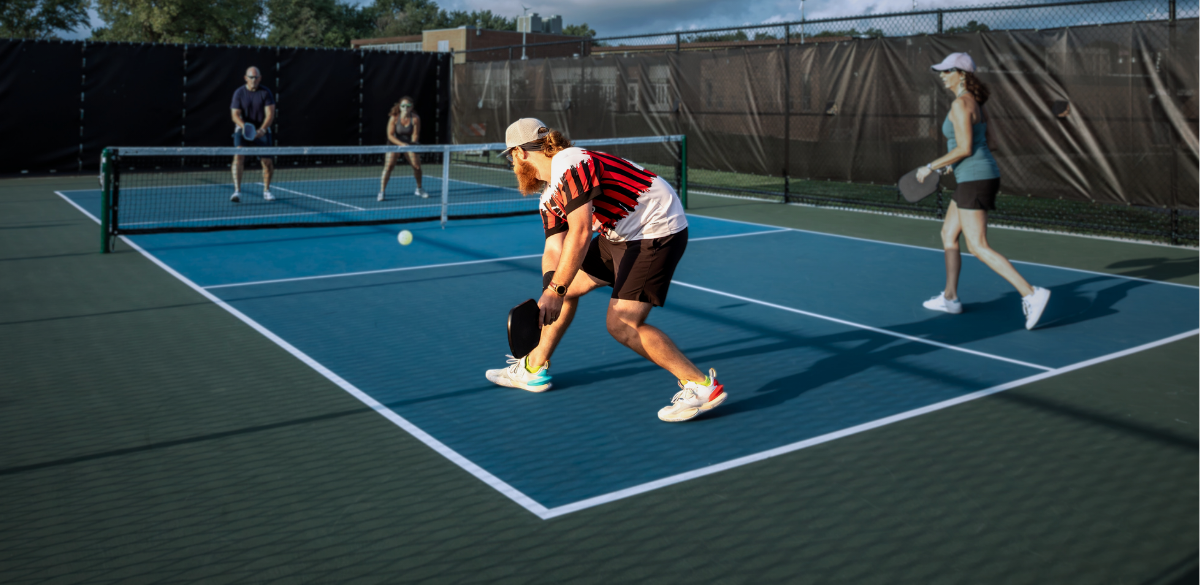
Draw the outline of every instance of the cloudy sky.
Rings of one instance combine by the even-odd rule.
[[[587,24],[597,31],[599,36],[614,36],[795,21],[800,19],[800,0],[523,0],[438,0],[439,7],[448,10],[489,10],[508,17],[520,16],[525,6],[532,13],[543,15],[561,15],[565,24]],[[805,7],[806,18],[815,18],[883,13],[912,10],[914,0],[807,0]],[[988,0],[916,0],[917,9],[924,9],[984,3]],[[62,35],[66,38],[88,38],[87,29]],[[369,3],[373,0],[347,0],[356,4]],[[93,15],[93,27],[101,24]]]

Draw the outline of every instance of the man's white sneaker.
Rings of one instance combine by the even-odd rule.
[[[1022,298],[1022,306],[1026,319],[1026,329],[1031,330],[1036,326],[1042,315],[1050,297],[1050,290],[1039,287],[1034,287],[1034,291],[1029,295]]]
[[[427,198],[429,197],[428,193],[424,190],[420,188],[417,188],[413,194],[417,197],[423,198]]]
[[[527,356],[518,360],[509,354],[507,362],[509,366],[502,369],[487,370],[485,375],[488,380],[496,384],[507,387],[517,388],[537,393],[544,392],[551,388],[550,377],[548,373],[549,362],[543,365],[536,372],[530,373],[526,367]]]
[[[385,201],[385,195],[383,192],[379,192],[377,196],[377,201],[381,201],[379,202]]]
[[[274,201],[275,199],[269,190],[264,190],[263,193],[263,199],[266,201]]]
[[[240,192],[236,191],[231,195],[230,201],[235,203],[240,202]]]
[[[711,383],[707,386],[691,381],[686,383],[678,382],[681,389],[672,399],[672,404],[659,410],[658,415],[661,420],[668,422],[681,422],[689,420],[722,404],[727,397],[722,385],[718,382],[715,369],[709,369],[709,376]]]
[[[928,309],[937,311],[941,311],[952,314],[958,314],[962,312],[962,302],[958,299],[951,300],[944,297],[944,291],[937,296],[930,299],[924,302],[923,306]]]

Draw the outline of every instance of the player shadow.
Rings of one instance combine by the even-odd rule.
[[[1177,258],[1155,257],[1121,261],[1108,265],[1107,268],[1115,270],[1121,270],[1121,275],[1160,281],[1168,281],[1194,275],[1200,272],[1200,265],[1195,258]]]

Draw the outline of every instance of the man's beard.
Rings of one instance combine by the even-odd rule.
[[[516,175],[520,192],[524,195],[539,193],[545,188],[545,183],[538,178],[536,167],[532,164],[518,159],[514,161],[514,171]]]

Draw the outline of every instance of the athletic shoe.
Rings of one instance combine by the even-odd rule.
[[[709,375],[712,384],[706,386],[690,381],[685,384],[681,381],[679,383],[681,390],[674,395],[671,405],[660,409],[658,415],[661,420],[668,422],[680,422],[689,420],[720,405],[726,400],[727,396],[723,389],[723,385],[718,382],[715,369],[709,369]]]
[[[379,202],[385,201],[385,196],[384,192],[380,192],[377,196],[377,201],[381,201]]]
[[[937,311],[941,311],[952,314],[958,314],[962,312],[962,302],[958,299],[951,300],[944,297],[944,291],[937,296],[930,299],[924,302],[923,306],[928,309]]]
[[[271,193],[267,190],[263,190],[263,199],[266,201],[274,201],[275,199]]]
[[[415,191],[414,195],[417,197],[423,198],[427,198],[429,197],[428,193],[424,190],[418,187]]]
[[[1022,298],[1022,306],[1026,319],[1026,326],[1027,330],[1032,330],[1037,324],[1048,302],[1050,295],[1050,291],[1044,288],[1038,287],[1034,287],[1034,291],[1029,295]]]
[[[518,360],[509,354],[507,362],[509,366],[503,369],[487,370],[485,375],[488,380],[496,384],[507,387],[517,388],[537,393],[544,392],[551,388],[550,377],[548,373],[549,361],[535,372],[530,373],[526,367],[526,356]]]
[[[230,201],[236,203],[240,202],[240,192],[236,191],[231,195]]]

